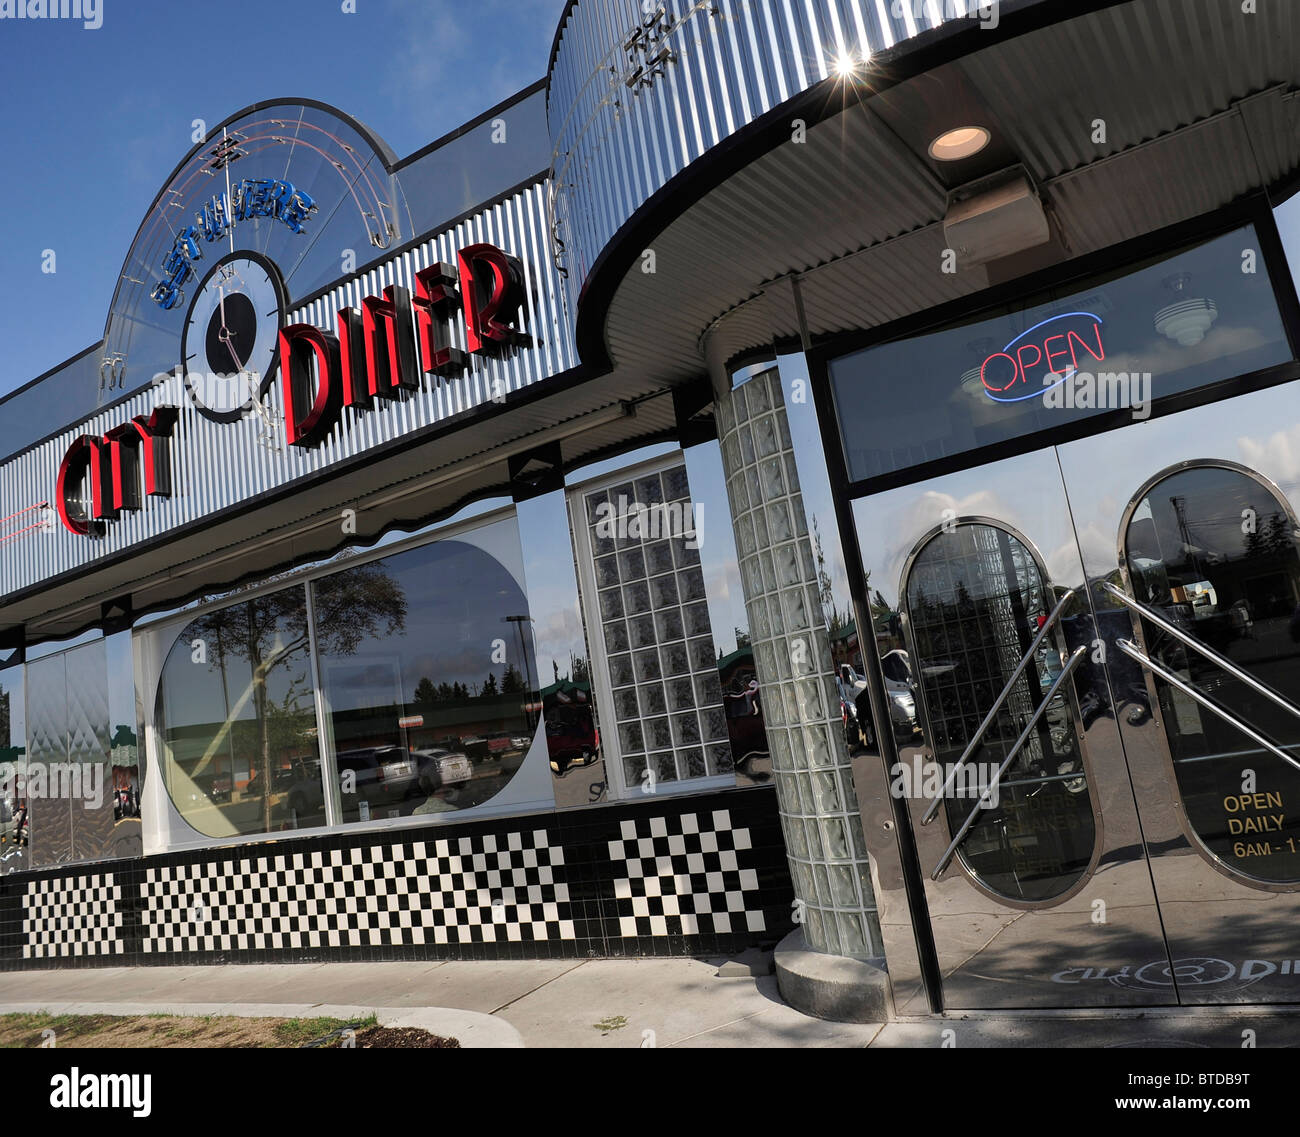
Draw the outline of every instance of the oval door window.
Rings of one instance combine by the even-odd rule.
[[[1008,683],[1056,601],[1034,556],[1022,541],[1003,528],[985,523],[962,523],[933,536],[916,552],[903,586],[927,738],[946,778],[978,727]],[[1095,820],[1066,682],[1056,695],[958,850],[959,860],[976,881],[998,895],[1020,901],[1042,901],[1067,892],[1086,870],[1094,852]],[[956,834],[1062,668],[1060,636],[1050,636],[1032,664],[1018,678],[973,759],[975,774],[961,773],[945,803],[950,830]]]
[[[1208,464],[1192,466],[1157,481],[1137,500],[1123,534],[1123,553],[1134,597],[1292,702],[1300,702],[1300,565],[1295,518],[1273,489],[1245,469]],[[1232,870],[1270,883],[1300,882],[1300,772],[1168,682],[1153,676],[1178,788],[1189,823],[1209,851]],[[1300,722],[1224,668],[1208,660],[1147,620],[1141,622],[1146,651],[1155,662],[1207,695],[1235,719],[1300,758]]]

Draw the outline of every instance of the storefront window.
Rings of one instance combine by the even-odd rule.
[[[1254,227],[1248,226],[1173,256],[1015,305],[974,322],[966,321],[922,336],[872,347],[831,361],[828,366],[850,477],[858,482],[1119,409],[1141,420],[1151,413],[1151,400],[1278,364],[1292,358]]]
[[[536,672],[527,600],[517,580],[493,554],[468,540],[447,539],[394,554],[317,580],[311,584],[321,682],[329,719],[329,754],[337,766],[340,816],[347,823],[466,810],[493,799],[512,779],[530,750],[537,723]]]
[[[203,835],[220,837],[304,828],[325,823],[309,652],[305,592],[299,585],[204,614],[183,627],[167,655],[158,692],[156,722],[163,753],[165,786],[181,816]]]

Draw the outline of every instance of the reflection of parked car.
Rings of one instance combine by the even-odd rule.
[[[298,818],[323,813],[323,791],[319,759],[296,760],[293,765],[295,779],[289,791],[289,807]]]
[[[470,780],[472,776],[472,767],[469,759],[465,754],[441,748],[427,748],[410,751],[417,765],[417,782],[422,792],[428,793],[443,785],[450,785]]]
[[[490,757],[488,741],[485,737],[478,735],[468,735],[460,737],[458,749],[466,754],[473,763],[480,763]]]
[[[511,735],[505,732],[497,732],[487,736],[487,745],[490,758],[498,759],[518,748],[514,745],[514,741]]]
[[[383,746],[348,750],[337,753],[336,763],[342,800],[345,806],[353,800],[364,800],[369,803],[401,801],[419,791],[417,760],[403,747]],[[289,808],[301,817],[323,812],[323,793],[319,760],[300,761],[294,762],[294,768],[284,771],[291,781]]]
[[[525,735],[516,735],[511,737],[512,746],[517,750],[526,751],[531,747],[532,737]]]
[[[405,747],[385,746],[340,752],[338,756],[338,767],[341,778],[346,769],[355,775],[355,792],[370,801],[401,801],[418,789],[416,763]]]
[[[270,772],[270,785],[272,795],[289,790],[296,779],[296,770],[292,767],[277,767]],[[258,797],[262,795],[265,782],[258,771],[254,771],[242,791],[242,797],[246,800],[252,797]],[[215,777],[213,781],[214,791],[217,781]]]
[[[232,781],[229,774],[215,774],[210,780],[208,796],[212,802],[217,803],[230,802],[232,791]]]
[[[881,664],[886,692],[889,702],[889,715],[896,732],[906,736],[917,727],[913,676],[908,652],[896,648],[882,656]],[[867,686],[866,679],[849,664],[840,664],[840,678],[856,707],[865,705],[863,699]]]
[[[545,710],[544,715],[549,761],[553,772],[561,776],[571,769],[589,766],[597,760],[599,748],[599,734],[595,727],[590,709],[586,706],[558,706]]]
[[[840,704],[841,716],[846,746],[849,754],[854,755],[861,747],[874,747],[874,733],[864,697],[861,713],[852,692],[847,689],[842,679],[837,674],[835,678]],[[865,684],[863,690],[859,697],[865,696]]]
[[[8,800],[0,799],[0,843],[8,843],[19,844],[22,822]]]

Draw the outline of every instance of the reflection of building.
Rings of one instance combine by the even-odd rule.
[[[1295,423],[1297,299],[1274,213],[1300,163],[1284,57],[1261,46],[1289,40],[1276,6],[1236,28],[1215,0],[1133,0],[1076,11],[1025,0],[991,37],[941,3],[901,18],[885,4],[748,5],[749,34],[729,37],[708,5],[676,4],[661,61],[622,63],[645,36],[626,6],[582,0],[566,6],[545,81],[405,160],[348,114],[308,101],[247,108],[216,128],[246,138],[235,185],[253,185],[218,257],[210,142],[184,155],[129,249],[102,343],[7,398],[0,428],[0,613],[13,739],[32,761],[102,765],[140,819],[136,891],[120,910],[124,954],[368,951],[376,957],[725,951],[784,937],[796,897],[810,947],[862,960],[884,956],[904,1010],[1073,1005],[1130,997],[1052,982],[1052,919],[1104,863],[1137,961],[1239,957],[1252,949],[1196,907],[1206,879],[1243,907],[1300,883],[1290,854],[1233,841],[1219,758],[1248,752],[1289,793],[1290,712],[1250,683],[1252,669],[1292,700],[1300,582],[1286,466],[1258,437]],[[360,865],[398,866],[427,885],[481,857],[474,902],[395,924],[398,892],[380,889],[376,919],[344,931],[307,918],[252,946],[239,864],[260,862],[309,895],[324,856],[352,882]],[[1007,765],[1005,815],[900,799],[882,780],[896,762],[955,762]],[[32,809],[34,867],[109,859],[116,816],[43,800]],[[228,916],[199,930],[141,920],[189,873],[232,898]],[[1115,133],[1106,144],[1066,136],[1059,110],[1097,107]],[[732,869],[645,877],[652,862],[718,850]],[[1195,68],[1174,48],[1181,19],[1209,41]],[[260,318],[227,327],[225,280]],[[1176,684],[1219,691],[1241,731]],[[1215,873],[1183,888],[1162,849]],[[46,946],[0,928],[0,960]],[[362,265],[339,276],[336,249],[366,250]],[[291,120],[313,149],[262,128]],[[1124,57],[1095,58],[1094,45],[1123,40]],[[865,35],[851,59],[820,51]],[[199,373],[151,382],[193,358]],[[1132,405],[1150,373],[1153,404]],[[1164,189],[1129,202],[1130,184]]]

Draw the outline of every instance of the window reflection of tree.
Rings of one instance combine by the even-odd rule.
[[[255,752],[262,799],[262,830],[271,831],[274,796],[272,792],[273,757],[299,748],[306,729],[315,725],[310,681],[305,669],[308,636],[305,599],[302,588],[290,588],[203,615],[188,627],[177,647],[184,648],[197,637],[215,646],[227,718],[191,777],[201,775],[224,739],[229,741],[232,767],[235,759],[233,729],[236,716],[227,688],[227,656],[245,661],[250,668],[250,688],[239,702],[252,698],[259,732]],[[317,645],[321,655],[353,655],[363,640],[403,631],[408,607],[405,593],[379,562],[322,578],[312,583]],[[277,699],[270,694],[272,677],[279,669],[285,673],[284,694]],[[304,669],[296,674],[291,671],[295,662]]]

